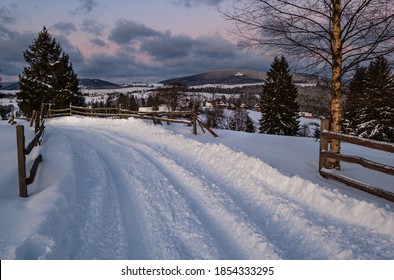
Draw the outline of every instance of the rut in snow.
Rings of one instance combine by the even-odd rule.
[[[392,240],[383,229],[381,233],[367,227],[367,224],[357,224],[340,209],[336,209],[341,198],[301,178],[285,176],[258,159],[249,157],[220,144],[202,144],[156,127],[147,134],[144,122],[132,121],[121,129],[106,122],[106,129],[102,129],[102,125],[93,126],[88,122],[75,126],[53,122],[51,129],[63,136],[74,153],[76,185],[77,191],[72,238],[74,246],[70,258],[129,259],[339,259],[391,257],[394,247]],[[326,207],[321,210],[321,203]]]

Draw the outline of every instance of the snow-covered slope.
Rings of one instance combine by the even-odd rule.
[[[26,199],[18,198],[15,144],[15,128],[1,123],[0,128],[2,163],[0,187],[0,259],[394,259],[394,217],[393,204],[320,178],[317,172],[318,143],[312,139],[281,137],[220,131],[221,138],[215,139],[208,135],[192,135],[189,127],[180,125],[154,126],[147,122],[131,119],[125,120],[96,119],[76,117],[48,120],[43,144],[40,148],[43,158],[36,180],[29,188],[30,197]],[[394,165],[390,155],[381,155],[384,159]],[[391,178],[382,178],[382,184],[390,184]],[[28,130],[28,138],[33,134]]]

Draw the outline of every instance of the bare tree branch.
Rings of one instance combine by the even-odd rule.
[[[240,39],[239,46],[253,48],[261,48],[270,53],[275,48],[275,56],[279,52],[304,60],[298,63],[306,65],[326,67],[332,65],[331,53],[332,41],[332,22],[333,0],[235,0],[229,9],[221,12],[225,19],[233,23],[233,28],[229,31]],[[348,0],[342,1],[341,14],[341,33],[343,53],[342,76],[353,69],[356,65],[365,61],[369,61],[381,55],[388,55],[394,53],[394,2],[389,0]]]

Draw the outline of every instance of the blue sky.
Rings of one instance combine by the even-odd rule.
[[[61,45],[64,51],[69,54],[75,71],[80,78],[100,78],[115,82],[129,82],[133,81],[156,82],[163,79],[195,74],[216,69],[243,68],[261,70],[267,70],[272,60],[254,52],[239,49],[235,46],[236,41],[226,30],[230,23],[226,23],[218,11],[218,7],[225,8],[232,0],[110,0],[2,0],[0,4],[0,76],[4,82],[18,80],[18,75],[22,73],[24,64],[23,53],[33,41],[45,25]]]

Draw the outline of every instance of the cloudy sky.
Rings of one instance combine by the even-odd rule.
[[[257,54],[252,51],[242,50],[236,47],[236,40],[225,29],[232,26],[223,19],[217,9],[222,8],[231,3],[232,0],[72,0],[0,0],[0,76],[3,82],[18,80],[18,75],[22,73],[24,64],[23,53],[33,41],[45,25],[60,44],[64,51],[69,54],[75,71],[80,78],[100,78],[119,83],[136,81],[155,82],[168,78],[194,74],[217,69],[229,69],[244,68],[266,71],[273,58],[264,58],[262,54]]]

